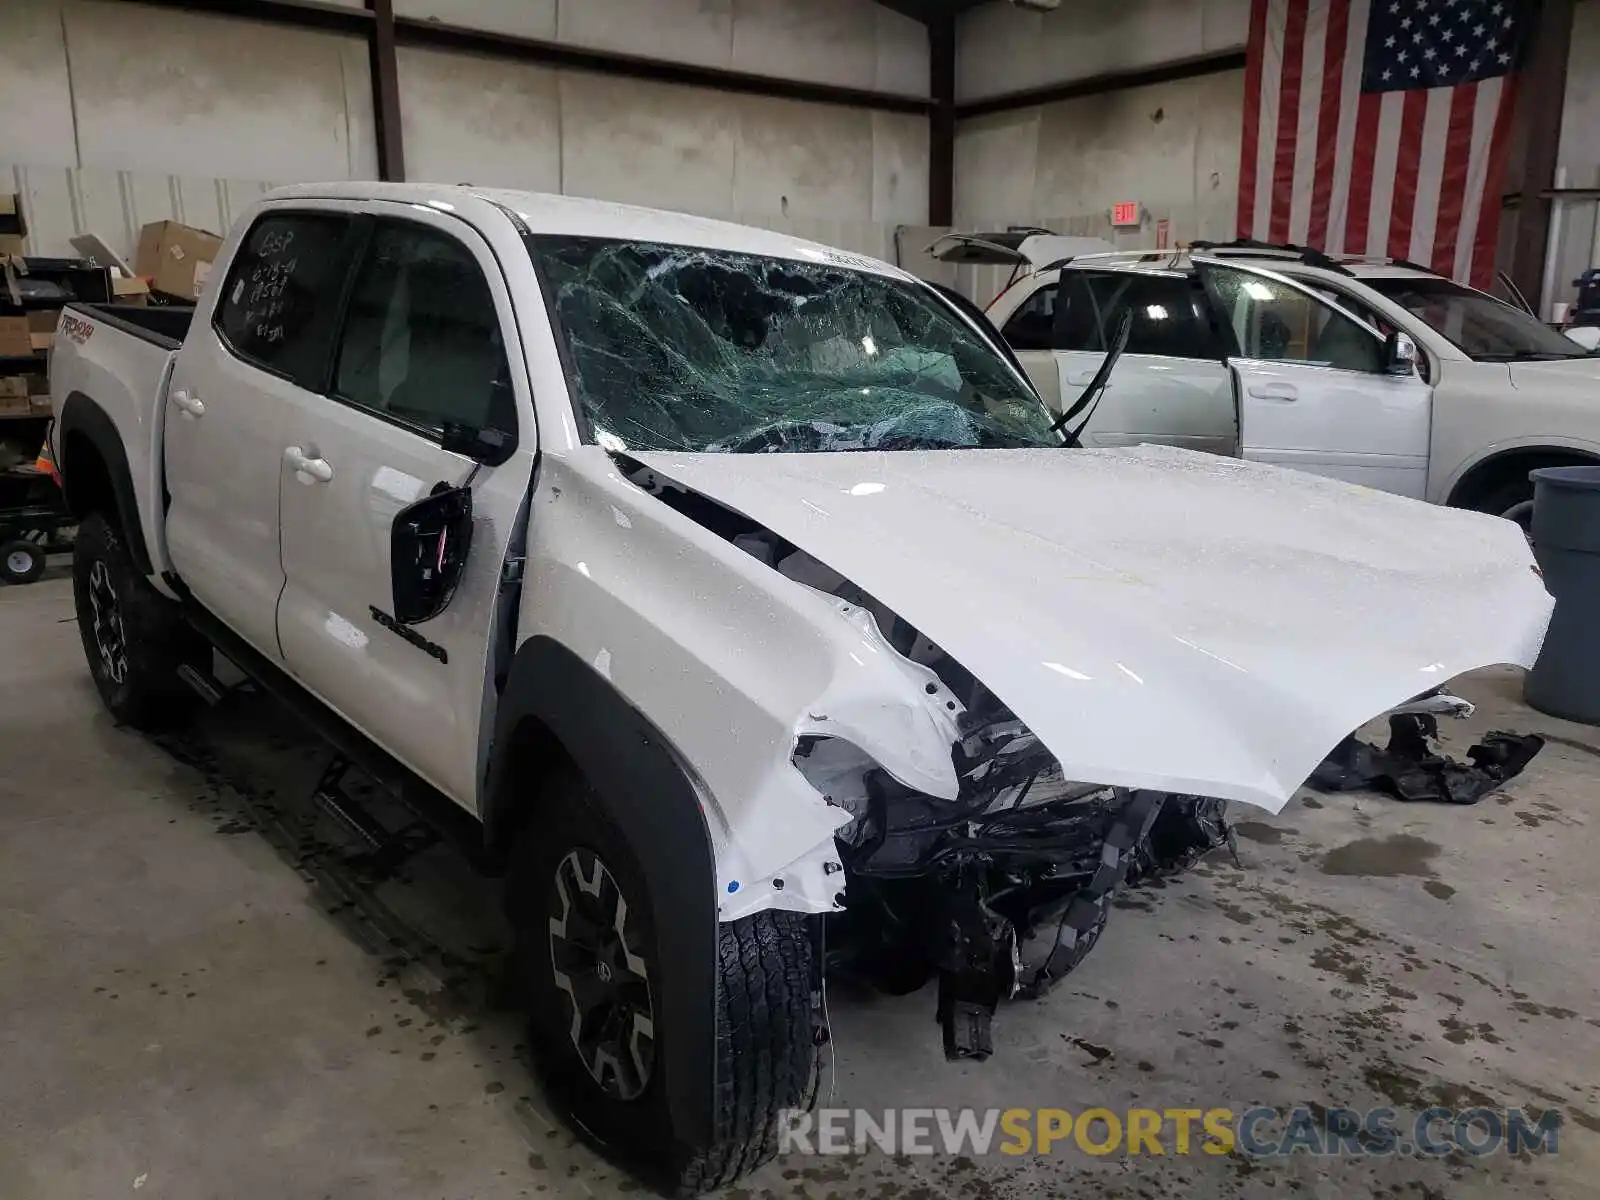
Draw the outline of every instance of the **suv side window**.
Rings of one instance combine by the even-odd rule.
[[[1039,287],[1015,310],[1002,329],[1002,336],[1013,349],[1020,351],[1037,351],[1053,349],[1052,338],[1057,288],[1047,283]]]
[[[1104,351],[1126,309],[1133,313],[1126,352],[1132,354],[1212,360],[1222,357],[1215,349],[1199,295],[1187,277],[1127,272],[1094,272],[1064,270],[1060,298],[1058,349]]]
[[[1208,267],[1208,286],[1227,330],[1231,333],[1240,356],[1259,360],[1298,363],[1371,373],[1383,371],[1382,347],[1378,339],[1356,322],[1322,302],[1314,293],[1291,287],[1271,278],[1228,267]]]
[[[355,277],[340,339],[332,390],[335,398],[436,436],[447,422],[511,432],[515,430],[515,412],[500,322],[492,294],[478,262],[465,245],[437,229],[402,221],[377,221]]]
[[[238,357],[312,391],[322,390],[347,263],[346,240],[351,218],[335,213],[273,211],[262,216],[250,229],[234,258],[212,324],[229,349]]]

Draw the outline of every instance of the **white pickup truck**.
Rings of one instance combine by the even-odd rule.
[[[1174,444],[1283,465],[1529,523],[1534,468],[1600,462],[1600,358],[1521,310],[1410,263],[1332,258],[1304,249],[1237,244],[1181,251],[1080,252],[1045,261],[1070,240],[1035,236],[1013,247],[989,237],[947,238],[938,253],[948,261],[1012,264],[1018,274],[987,309],[1049,405],[1070,404],[1103,359],[1110,330],[1124,311],[1134,315],[1127,351],[1082,437],[1086,445]]]
[[[937,976],[947,1055],[984,1057],[996,1001],[1044,987],[1078,962],[1101,933],[1113,888],[1148,857],[1214,845],[1225,799],[1277,812],[1335,742],[1363,722],[1484,664],[1532,662],[1552,604],[1513,525],[1312,476],[1172,448],[1074,449],[982,318],[887,264],[756,229],[578,199],[440,186],[342,184],[275,191],[239,220],[193,313],[77,305],[65,312],[53,357],[54,452],[78,521],[74,595],[88,664],[109,711],[136,727],[173,723],[217,692],[214,650],[305,714],[348,756],[424,808],[465,814],[489,861],[501,864],[538,1059],[580,1128],[678,1192],[721,1186],[773,1153],[780,1113],[811,1098],[823,1028],[821,944],[899,989]]]

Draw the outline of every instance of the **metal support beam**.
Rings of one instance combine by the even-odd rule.
[[[329,31],[364,36],[370,32],[374,20],[370,12],[315,0],[124,0],[124,2],[184,11],[245,18],[285,26]]]
[[[1133,71],[1109,73],[966,102],[956,106],[955,115],[960,119],[1042,105],[1087,96],[1230,71],[1243,70],[1246,63],[1246,51],[1240,49],[1207,54]]]
[[[396,31],[392,0],[365,0],[374,19],[369,38],[369,57],[379,176],[380,180],[396,182],[406,179],[405,170],[396,49]]]
[[[1517,77],[1518,105],[1516,128],[1519,134],[1513,161],[1521,164],[1507,181],[1508,190],[1516,192],[1517,204],[1509,215],[1513,226],[1509,260],[1500,264],[1523,294],[1536,303],[1541,295],[1553,206],[1550,192],[1555,183],[1572,31],[1574,0],[1540,0],[1538,20],[1523,68]]]
[[[929,141],[929,224],[933,226],[949,226],[954,224],[954,181],[956,40],[954,13],[947,12],[931,18],[928,25],[930,77],[930,90],[933,106],[930,116]]]
[[[394,20],[398,44],[473,53],[561,68],[721,91],[885,111],[925,113],[933,109],[932,101],[918,97],[733,71],[722,68],[688,64],[444,24],[440,22],[401,17]]]
[[[428,20],[392,17],[395,44],[468,52],[555,67],[729,92],[877,110],[926,114],[934,109],[928,98],[762,75],[670,61],[461,27]],[[284,26],[321,29],[372,37],[376,22],[374,12],[311,0],[121,0],[128,3],[252,19]]]

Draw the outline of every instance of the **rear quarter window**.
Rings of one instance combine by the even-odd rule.
[[[258,219],[247,234],[230,267],[213,320],[214,327],[234,355],[311,390],[321,391],[327,373],[341,293],[348,264],[347,244],[352,218],[334,213],[269,212]]]

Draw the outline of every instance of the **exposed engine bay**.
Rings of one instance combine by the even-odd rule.
[[[904,784],[844,737],[825,734],[827,715],[815,714],[797,730],[792,763],[828,803],[850,814],[835,836],[846,883],[843,911],[826,919],[827,968],[864,978],[882,990],[901,995],[938,980],[938,1013],[947,1059],[986,1058],[992,1053],[991,1021],[1001,999],[1040,996],[1085,959],[1104,932],[1116,890],[1125,883],[1181,869],[1231,839],[1222,800],[1080,783],[1065,779],[1056,757],[983,683],[904,620],[823,563],[757,523],[618,454],[617,463],[634,483],[786,577],[842,602],[845,612],[868,614],[889,648],[924,672],[926,697],[949,721],[955,797],[931,795]]]

